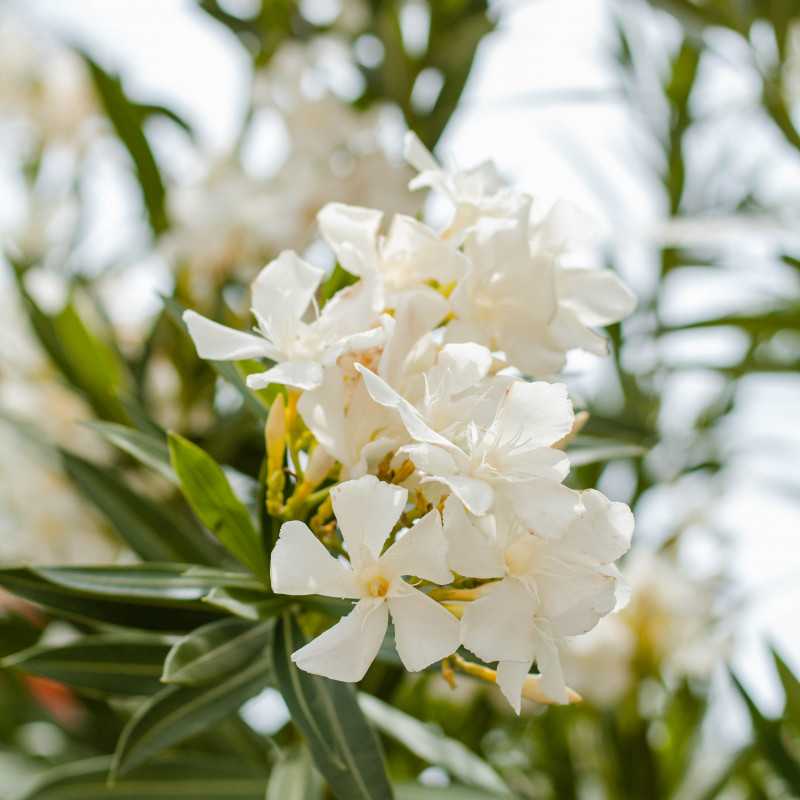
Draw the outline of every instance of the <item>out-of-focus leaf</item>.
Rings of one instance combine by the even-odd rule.
[[[142,114],[137,104],[131,102],[124,91],[120,79],[104,70],[86,54],[83,54],[104,109],[117,135],[131,157],[142,194],[151,229],[156,236],[163,233],[169,225],[166,208],[166,190],[156,161],[142,127]]]
[[[0,568],[0,585],[11,593],[48,609],[67,618],[90,623],[101,623],[142,630],[180,632],[190,630],[219,618],[220,614],[208,606],[192,600],[165,599],[158,596],[116,597],[105,592],[94,592],[90,590],[81,590],[51,579],[55,570],[44,572],[31,568]]]
[[[486,796],[484,792],[458,786],[444,787],[432,787],[417,783],[404,783],[395,786],[397,800],[485,800]]]
[[[168,438],[172,466],[180,481],[184,496],[199,519],[235,557],[265,584],[270,584],[266,557],[259,535],[247,509],[235,495],[221,467],[203,450],[177,434],[171,433]]]
[[[51,679],[68,685],[78,690],[101,695],[148,695],[162,688],[159,680],[163,663],[169,651],[168,645],[158,640],[111,635],[85,637],[72,643],[59,646],[37,646],[17,654],[3,662],[3,666],[16,668],[30,674]]]
[[[215,725],[237,710],[246,701],[267,687],[273,681],[269,658],[266,654],[252,660],[248,666],[208,685],[199,687],[168,686],[140,707],[126,726],[117,746],[112,769],[112,775],[120,776],[143,764],[159,753]]]
[[[777,673],[785,694],[785,700],[784,715],[786,719],[796,727],[800,729],[800,681],[787,664],[775,648],[771,648],[771,652]]]
[[[324,789],[324,784],[318,772],[314,769],[308,748],[303,746],[298,748],[286,757],[282,759],[274,766],[270,775],[266,796],[266,800],[322,800]]]
[[[755,743],[761,754],[770,764],[777,774],[783,779],[790,790],[795,793],[800,793],[800,764],[787,748],[781,734],[779,721],[765,718],[747,691],[735,675],[731,671],[730,676],[735,687],[747,708],[755,738]]]
[[[510,791],[503,780],[492,767],[462,744],[435,731],[417,719],[385,703],[377,697],[363,693],[358,696],[359,705],[369,721],[383,734],[399,742],[420,758],[449,772],[453,777],[470,786],[477,787],[494,795],[509,795]]]
[[[143,464],[156,471],[169,481],[177,485],[179,481],[170,463],[169,454],[166,440],[127,426],[111,423],[90,421],[85,424],[100,434],[103,438]]]
[[[273,667],[278,686],[289,708],[293,721],[306,737],[317,768],[330,785],[338,800],[391,800],[393,793],[386,774],[383,757],[378,739],[371,729],[358,705],[355,692],[350,685],[309,674],[299,670],[291,660],[291,654],[304,644],[301,632],[293,618],[285,614],[277,627],[273,650]]]
[[[274,619],[254,625],[244,620],[233,618],[227,618],[202,627],[188,634],[176,643],[170,651],[163,665],[162,682],[167,683],[194,686],[210,683],[245,666],[265,648],[272,638],[274,626]]]
[[[322,284],[320,288],[320,304],[322,307],[339,291],[344,288],[353,284],[357,281],[357,277],[351,274],[337,263],[330,276]]]
[[[130,489],[112,469],[98,466],[67,451],[62,451],[61,456],[65,471],[83,495],[105,515],[119,536],[144,560],[190,562],[206,565],[225,563],[228,556],[191,518],[179,514]]]
[[[73,763],[53,769],[19,800],[133,800],[247,800],[263,800],[266,782],[265,778],[250,770],[240,762],[218,756],[210,759],[207,754],[179,753],[161,757],[156,762],[110,784],[108,779],[112,759],[103,757]]]
[[[637,445],[619,444],[612,443],[605,445],[577,447],[568,448],[567,453],[571,466],[578,467],[590,464],[625,458],[635,458],[647,453],[646,449]]]

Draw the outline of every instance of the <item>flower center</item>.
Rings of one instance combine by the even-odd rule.
[[[367,593],[372,597],[377,598],[381,598],[385,597],[389,589],[389,581],[381,575],[375,575],[368,580],[366,584]]]

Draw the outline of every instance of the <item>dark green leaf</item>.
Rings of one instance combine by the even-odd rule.
[[[786,719],[800,729],[800,681],[777,651],[773,648],[770,648],[777,673],[785,694],[785,700],[784,715]]]
[[[210,728],[238,710],[241,705],[267,687],[273,681],[269,658],[266,654],[253,660],[249,666],[207,686],[199,687],[168,686],[141,706],[126,726],[118,744],[114,759],[113,774],[120,776],[146,762],[158,753]]]
[[[358,696],[359,705],[369,721],[383,734],[399,742],[420,758],[447,771],[455,778],[468,785],[474,786],[496,795],[509,795],[510,791],[504,782],[492,767],[462,744],[439,733],[415,718],[385,703],[376,697],[363,693]]]
[[[247,509],[235,495],[221,467],[203,450],[177,434],[171,433],[168,438],[172,466],[180,481],[184,496],[199,519],[240,562],[251,570],[266,586],[269,582],[268,567],[260,536]]]
[[[61,580],[57,580],[59,571],[54,569],[43,571],[30,568],[0,568],[0,585],[8,591],[33,603],[38,604],[70,619],[91,623],[99,623],[144,630],[178,632],[190,630],[220,617],[218,613],[208,606],[193,600],[183,601],[176,599],[166,600],[158,595],[140,595],[134,598],[114,596],[113,591],[96,592],[78,589]]]
[[[179,514],[130,489],[113,470],[99,466],[63,450],[62,460],[67,473],[84,496],[91,501],[109,520],[120,537],[144,560],[190,562],[208,565],[224,563],[227,555],[191,518]]]
[[[158,640],[107,635],[87,637],[63,646],[36,646],[3,661],[4,666],[17,668],[27,673],[51,679],[84,691],[105,695],[148,695],[162,688],[159,679],[163,663],[169,651],[168,645]]]
[[[207,755],[180,753],[159,758],[156,762],[110,785],[108,781],[111,759],[106,757],[95,758],[55,768],[50,772],[19,800],[128,800],[255,800],[263,800],[266,780],[244,767],[241,762],[217,756],[210,760]]]
[[[271,772],[267,789],[266,800],[322,800],[324,789],[324,784],[318,772],[314,769],[308,748],[303,746],[298,748],[288,756],[280,760],[273,768]]]
[[[105,111],[115,131],[132,159],[152,231],[157,235],[163,232],[168,226],[166,206],[166,193],[159,169],[142,127],[142,114],[136,104],[131,102],[124,91],[119,78],[106,72],[88,56],[83,54]]]
[[[291,654],[304,644],[298,624],[286,613],[278,624],[273,650],[274,673],[293,720],[306,738],[317,768],[330,785],[338,800],[389,800],[394,796],[386,774],[379,740],[371,729],[358,705],[352,686],[299,671],[291,660]]]
[[[162,681],[166,683],[196,686],[212,682],[245,667],[271,641],[274,627],[274,619],[255,625],[237,618],[228,618],[204,626],[188,634],[176,643],[169,653],[163,667]]]
[[[232,615],[239,617],[244,620],[257,621],[271,618],[283,612],[294,599],[284,596],[268,595],[262,590],[257,591],[232,587],[216,587],[204,598],[205,602],[214,607],[222,609]]]

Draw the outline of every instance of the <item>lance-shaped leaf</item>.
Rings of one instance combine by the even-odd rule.
[[[84,496],[88,499],[105,515],[121,538],[143,559],[149,561],[173,561],[215,565],[229,557],[190,517],[181,515],[130,489],[114,471],[102,467],[62,450],[62,459],[66,472]]]
[[[173,469],[179,478],[184,495],[198,518],[240,562],[251,570],[266,586],[269,582],[267,563],[260,536],[247,509],[234,493],[221,467],[202,449],[175,433],[170,433],[169,438],[169,447]]]
[[[278,761],[272,769],[267,787],[266,800],[323,800],[324,784],[319,774],[313,767],[311,757],[307,747],[301,746],[287,756]]]
[[[591,464],[626,458],[635,458],[643,455],[647,452],[645,448],[635,445],[611,442],[606,444],[598,444],[594,446],[578,446],[567,449],[567,455],[573,468]]]
[[[35,646],[4,660],[3,666],[19,669],[26,673],[54,680],[91,694],[106,695],[149,695],[162,688],[159,679],[164,661],[169,651],[168,645],[162,641],[139,637],[103,635],[86,637],[71,643],[59,646]]]
[[[169,451],[166,442],[166,438],[161,439],[155,436],[127,426],[111,423],[91,421],[84,424],[94,430],[109,442],[138,461],[154,470],[172,483],[178,485],[178,479],[170,463]]]
[[[274,628],[274,619],[255,625],[239,618],[228,618],[204,626],[188,634],[177,642],[169,652],[164,663],[162,681],[166,683],[196,686],[213,682],[244,667],[263,650],[271,640]]]
[[[239,670],[212,684],[200,687],[168,686],[140,707],[126,726],[118,743],[111,775],[122,776],[159,753],[210,728],[238,710],[241,705],[267,687],[273,681],[268,654],[263,654],[252,661],[246,669]]]
[[[189,596],[190,599],[162,596],[158,593],[120,596],[105,588],[101,591],[93,591],[86,580],[80,581],[76,574],[64,574],[65,570],[54,569],[40,570],[30,568],[0,568],[0,585],[11,593],[44,607],[61,616],[86,623],[101,623],[142,630],[177,632],[188,631],[220,617],[219,612]]]
[[[486,800],[486,795],[482,791],[469,789],[460,786],[438,787],[427,786],[419,783],[404,783],[396,787],[397,800]]]
[[[104,109],[117,135],[127,150],[132,160],[152,231],[157,235],[163,232],[168,226],[166,206],[166,192],[158,166],[143,129],[143,116],[138,106],[127,97],[119,78],[106,72],[95,62],[84,54],[88,67]]]
[[[218,756],[210,760],[207,754],[178,753],[163,757],[112,784],[108,780],[111,758],[103,757],[76,762],[52,769],[19,800],[143,800],[237,800],[263,800],[266,782],[264,777],[249,769],[240,761]]]
[[[297,623],[286,613],[277,626],[273,649],[274,675],[294,722],[306,738],[317,768],[330,785],[338,800],[391,800],[393,793],[386,774],[383,756],[378,738],[367,722],[359,706],[352,686],[300,671],[291,660],[291,654],[305,643]]]
[[[253,622],[269,619],[280,614],[295,600],[286,596],[267,594],[263,591],[255,591],[248,589],[241,589],[234,587],[216,587],[203,600],[211,606],[221,609],[236,617]]]
[[[358,697],[359,705],[369,721],[383,734],[399,742],[420,758],[447,771],[455,778],[468,785],[474,786],[496,795],[510,795],[510,790],[492,767],[462,744],[439,733],[415,718],[385,703],[374,696],[362,693]]]

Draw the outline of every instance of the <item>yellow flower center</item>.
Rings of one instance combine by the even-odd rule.
[[[389,581],[381,575],[375,575],[367,581],[366,586],[367,592],[371,597],[380,598],[385,597],[389,589]]]

